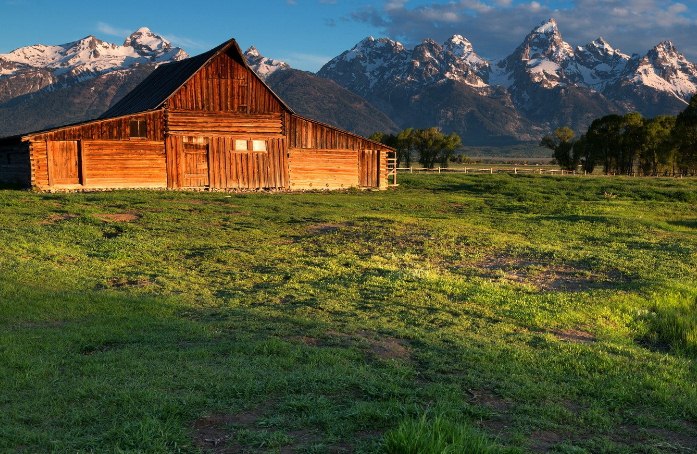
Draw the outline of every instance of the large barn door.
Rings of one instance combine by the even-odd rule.
[[[361,187],[378,188],[380,185],[380,163],[381,153],[377,150],[362,150],[360,153],[359,162],[360,184]]]
[[[200,142],[184,142],[183,150],[184,162],[183,187],[204,187],[209,186],[209,148],[207,143]]]
[[[49,182],[50,185],[75,185],[80,184],[79,165],[79,148],[78,141],[49,141],[47,149],[48,154]]]

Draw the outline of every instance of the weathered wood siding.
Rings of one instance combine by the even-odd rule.
[[[242,151],[233,149],[235,141],[261,140],[256,137],[244,136],[215,136],[209,137],[172,135],[166,140],[167,156],[167,174],[169,187],[200,187],[207,186],[217,189],[284,189],[288,187],[288,171],[287,156],[284,138],[270,137],[264,140],[266,147],[266,151]],[[208,178],[192,176],[194,157],[190,156],[192,152],[186,149],[195,143],[206,148]],[[197,167],[202,170],[203,162],[198,161]]]
[[[166,113],[166,124],[167,132],[171,134],[217,136],[229,136],[235,134],[241,134],[253,137],[265,138],[276,135],[280,137],[283,130],[282,117],[280,113],[264,114],[240,114],[225,112],[212,112],[169,110]]]
[[[359,154],[359,164],[360,186],[368,188],[376,188],[385,189],[388,185],[387,177],[388,171],[387,167],[388,151],[382,150],[362,150]]]
[[[164,140],[164,131],[163,110],[106,120],[97,120],[80,125],[64,127],[42,133],[36,133],[28,135],[31,141],[38,141],[42,140],[55,141],[94,140],[131,140],[130,135],[130,120],[145,120],[147,125],[147,136],[145,139],[153,141],[160,141]]]
[[[0,145],[0,184],[13,184],[25,186],[29,186],[31,179],[31,169],[29,155],[29,147],[27,143],[18,142],[9,144]]]
[[[91,188],[148,188],[152,187],[163,188],[167,186],[165,155],[163,142],[157,141],[101,141],[82,141],[81,145],[82,177],[83,186]]]
[[[49,186],[79,185],[81,183],[80,178],[80,168],[79,143],[76,141],[47,141],[47,151]]]
[[[350,187],[387,188],[387,155],[390,150],[374,142],[353,134],[333,128],[327,125],[290,114],[285,116],[290,154],[290,167],[291,189],[336,189]]]
[[[32,141],[30,144],[30,156],[32,177],[31,180],[31,186],[38,188],[45,188],[49,187],[48,157],[47,152],[47,141]]]
[[[359,183],[358,151],[343,149],[307,149],[291,148],[289,155],[289,165],[290,189],[296,190],[315,189],[339,189],[353,187],[357,187]]]
[[[281,113],[283,109],[281,104],[269,89],[248,69],[243,65],[235,51],[231,49],[227,52],[219,55],[195,74],[167,100],[166,107],[175,110],[192,110],[214,112],[228,112],[252,114],[265,113]]]
[[[165,155],[163,142],[142,140],[119,141],[113,140],[78,140],[74,141],[36,141],[30,143],[32,174],[31,185],[40,189],[123,188],[141,188],[166,187]]]

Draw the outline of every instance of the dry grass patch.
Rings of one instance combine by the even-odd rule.
[[[587,268],[562,264],[554,264],[542,260],[519,257],[503,254],[499,254],[487,258],[474,264],[480,277],[501,281],[508,281],[533,286],[540,291],[559,291],[576,292],[602,288],[612,288],[627,282],[627,278],[618,271],[613,271],[605,273],[591,270]]]
[[[50,225],[54,224],[73,219],[78,217],[78,215],[67,213],[52,213],[48,217],[39,223],[42,225]]]
[[[597,338],[592,334],[588,332],[575,329],[566,329],[562,330],[557,330],[551,331],[558,339],[569,342],[573,343],[590,344],[597,342]]]
[[[102,214],[96,214],[95,217],[105,222],[119,223],[122,222],[133,222],[139,220],[141,217],[141,215],[137,213],[128,212],[130,213],[124,213]]]

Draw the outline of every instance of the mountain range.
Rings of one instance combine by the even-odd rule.
[[[558,126],[569,126],[582,133],[593,119],[612,113],[638,111],[647,116],[678,113],[697,90],[697,66],[690,62],[668,41],[659,43],[644,55],[626,55],[601,37],[583,46],[574,47],[564,40],[553,18],[535,27],[511,54],[496,62],[481,57],[465,37],[456,34],[441,44],[428,38],[411,49],[393,39],[368,37],[331,60],[315,74],[293,69],[285,62],[264,57],[254,46],[245,52],[248,63],[290,106],[300,113],[364,135],[378,130],[392,132],[402,128],[438,126],[447,132],[457,131],[467,145],[503,145],[536,140]],[[75,42],[58,46],[31,45],[0,56],[0,136],[96,117],[116,102],[160,63],[186,58],[186,53],[145,27],[128,36],[122,45],[110,44],[90,36]]]

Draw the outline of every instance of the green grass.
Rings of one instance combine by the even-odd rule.
[[[407,452],[419,443],[431,444],[432,452],[455,452],[466,442],[493,452],[687,452],[697,444],[697,355],[694,342],[697,289],[697,184],[695,180],[444,174],[403,176],[395,191],[291,194],[244,194],[124,191],[80,194],[48,194],[0,190],[0,452],[194,452],[226,448],[233,452]],[[129,222],[105,216],[131,214]]]
[[[436,416],[430,420],[423,416],[419,419],[403,421],[397,428],[390,431],[385,435],[384,446],[385,452],[391,454],[442,454],[455,453],[486,454],[496,454],[509,451],[499,448],[484,436],[466,425],[455,423],[441,416]]]

